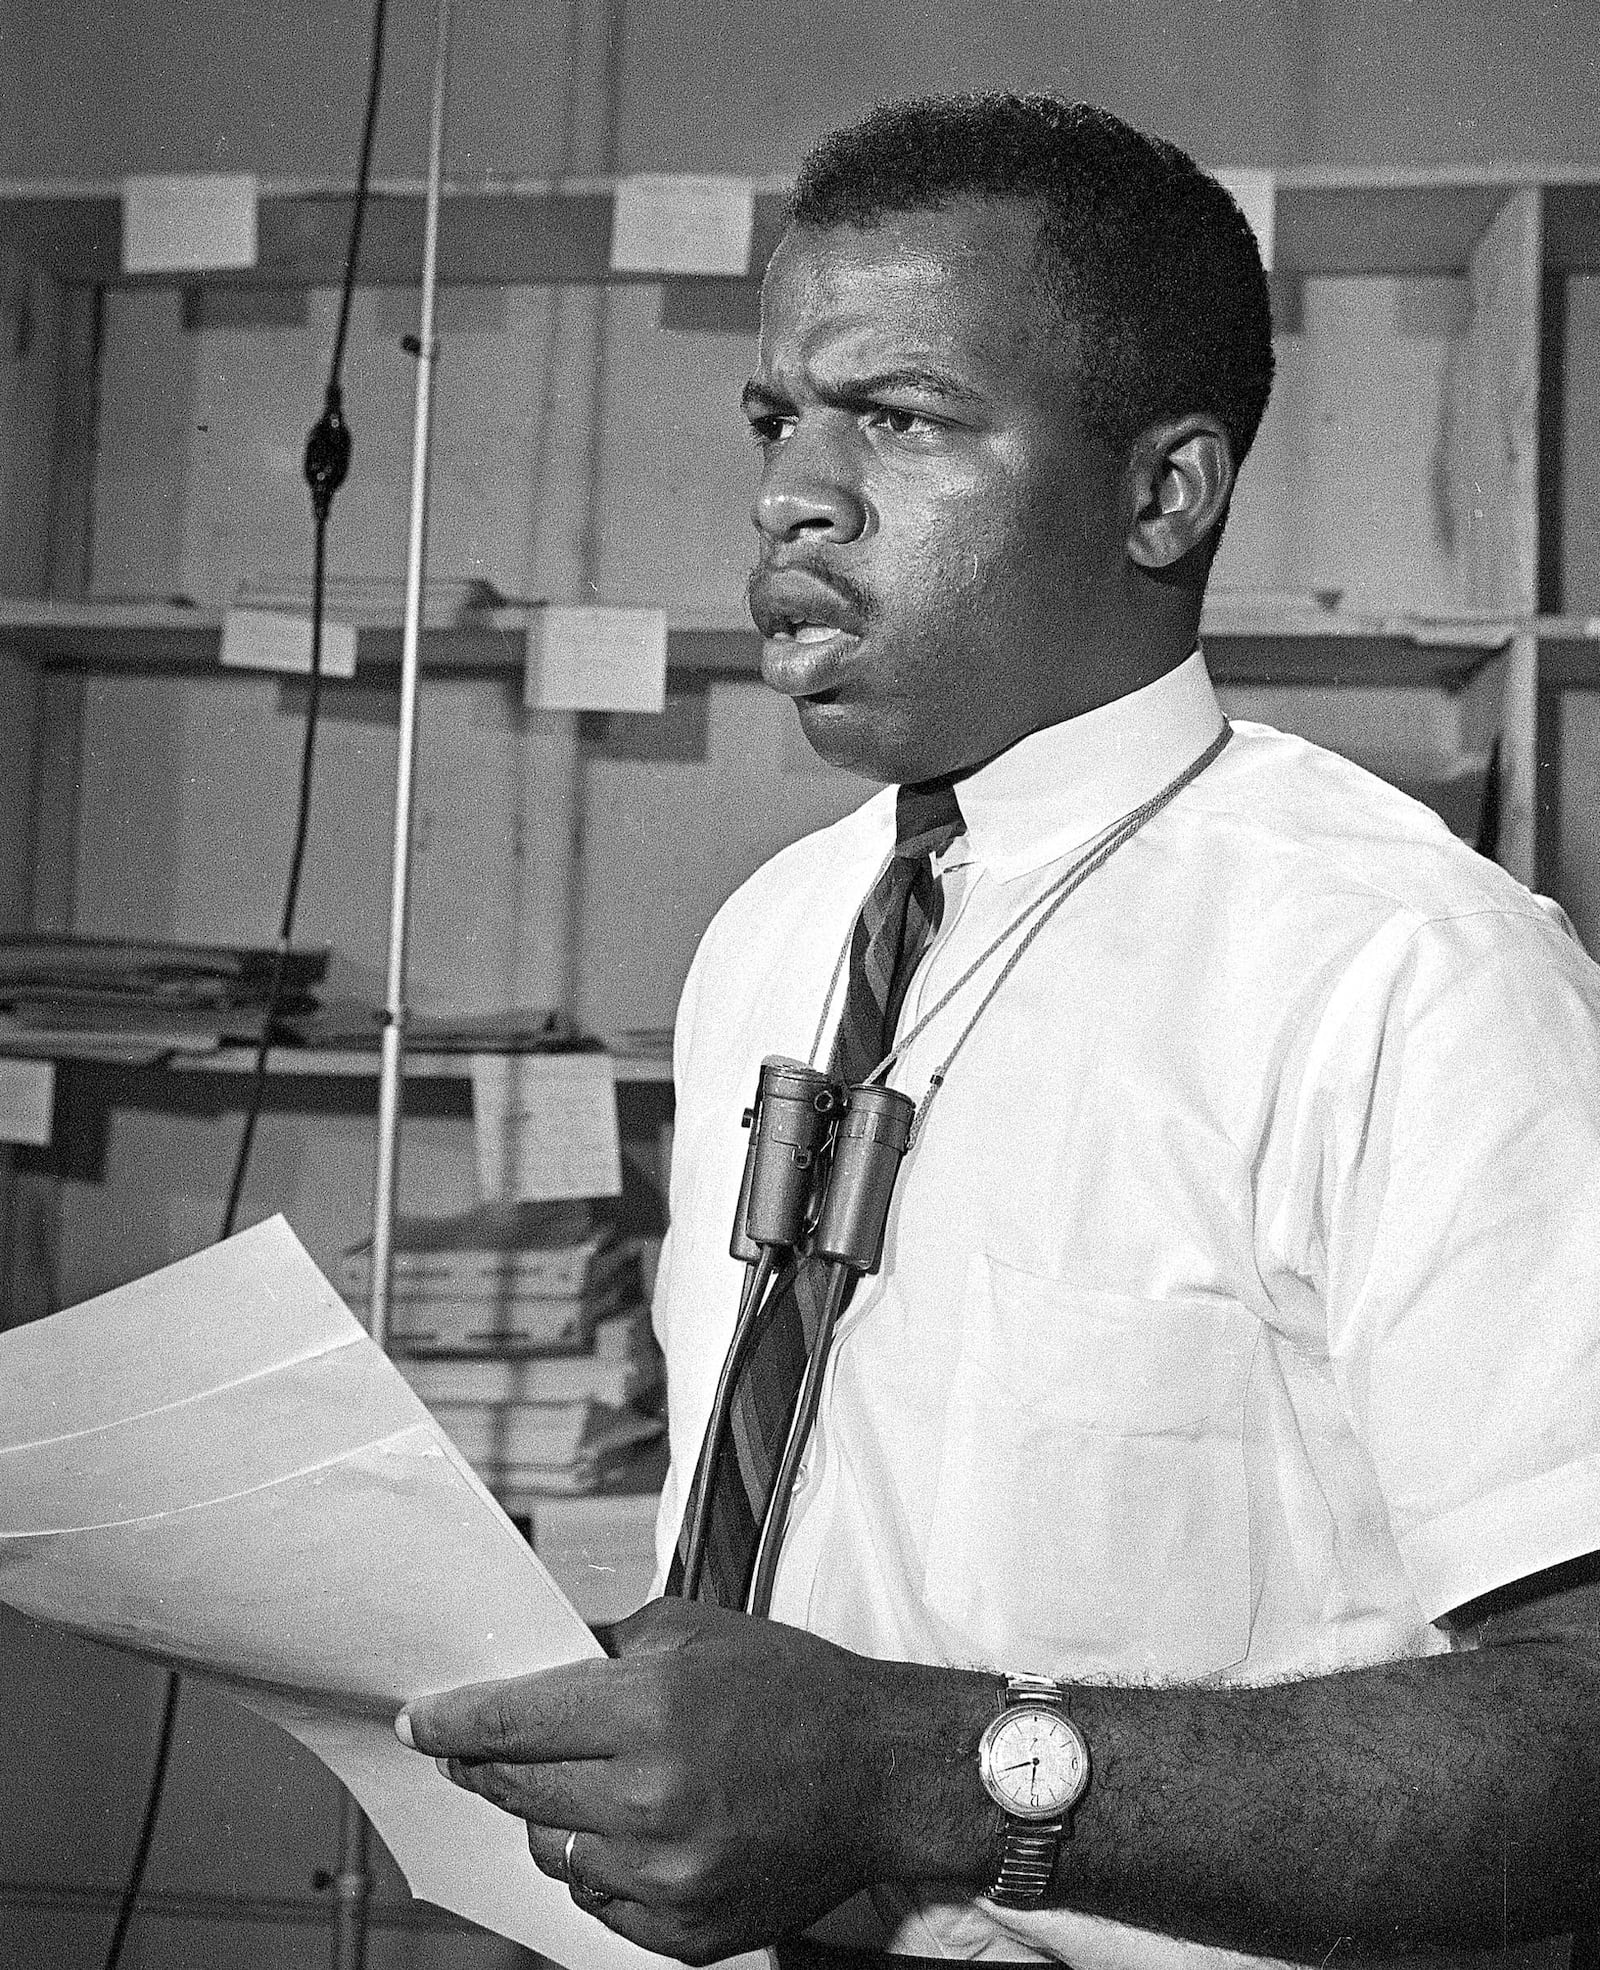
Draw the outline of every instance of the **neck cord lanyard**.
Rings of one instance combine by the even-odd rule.
[[[916,1144],[931,1104],[956,1057],[976,1025],[1033,941],[1070,895],[1219,756],[1234,735],[1232,725],[1225,720],[1216,738],[1167,785],[1102,831],[1082,856],[1012,918],[867,1076],[868,1084],[882,1080],[924,1031],[1011,938],[1019,939],[932,1076],[914,1121],[906,1151]],[[852,921],[830,979],[809,1060],[815,1065],[832,1002],[855,934]]]
[[[1078,859],[1008,923],[866,1078],[868,1085],[879,1081],[945,1007],[1010,940],[1017,940],[932,1078],[903,1148],[909,1153],[948,1070],[984,1012],[1046,923],[1084,881],[1219,756],[1233,735],[1226,720],[1214,741],[1167,786],[1104,830]],[[833,1330],[855,1269],[852,1261],[829,1260],[831,1276],[807,1357],[771,1493],[761,1517],[747,1606],[752,1613],[766,1614],[798,1462],[815,1422]],[[756,1330],[782,1293],[761,1297],[776,1254],[770,1245],[749,1270],[732,1343],[714,1400],[690,1497],[698,1499],[689,1532],[682,1591],[694,1598],[709,1528],[709,1508],[717,1462],[728,1427],[739,1366]],[[855,935],[853,922],[825,996],[810,1061],[816,1060],[831,1005]],[[876,1206],[886,1213],[894,1180],[892,1169]]]

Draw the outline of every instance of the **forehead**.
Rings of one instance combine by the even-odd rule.
[[[1030,201],[970,200],[942,210],[887,214],[879,225],[792,228],[783,238],[769,267],[763,291],[761,354],[763,367],[925,355],[999,377],[1045,370],[1059,376],[1066,367],[1068,336],[1040,290],[1034,264],[1040,218]]]

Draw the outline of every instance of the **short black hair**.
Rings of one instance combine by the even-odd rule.
[[[1115,451],[1126,451],[1140,432],[1166,417],[1199,410],[1215,416],[1227,432],[1236,466],[1249,450],[1265,408],[1274,371],[1269,291],[1255,235],[1230,194],[1179,147],[1135,129],[1104,109],[1043,94],[986,93],[882,103],[864,122],[827,137],[803,163],[788,209],[792,226],[873,228],[888,214],[939,209],[963,197],[1034,200],[1042,211],[1038,263],[1042,286],[1079,341],[1079,415],[1085,432]]]

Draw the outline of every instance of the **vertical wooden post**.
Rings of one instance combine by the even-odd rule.
[[[1527,619],[1536,609],[1538,568],[1538,396],[1542,254],[1542,192],[1530,186],[1511,193],[1473,251],[1469,273],[1472,311],[1446,463],[1448,502],[1464,558],[1468,606],[1476,613]],[[1524,883],[1535,881],[1537,643],[1531,634],[1516,635],[1507,653],[1500,719],[1501,804],[1498,860]]]
[[[608,294],[603,285],[559,286],[548,293],[551,321],[536,466],[529,574],[533,589],[549,599],[591,602],[599,599],[598,532],[607,383]],[[525,721],[517,926],[513,955],[512,1002],[575,1009],[579,992],[583,853],[582,763],[578,717],[571,713],[536,713]],[[599,175],[614,171],[625,22],[621,0],[570,0],[562,175]]]
[[[60,285],[44,272],[4,255],[3,269],[10,337],[0,395],[0,432],[6,464],[0,504],[0,569],[11,592],[73,597],[84,594],[89,578],[101,307],[98,288]],[[82,682],[70,673],[41,672],[31,661],[0,652],[0,719],[5,723],[0,791],[0,929],[70,931],[74,923]],[[48,1171],[18,1169],[12,1152],[0,1152],[0,1327],[19,1324],[55,1310],[59,1275],[60,1184]]]

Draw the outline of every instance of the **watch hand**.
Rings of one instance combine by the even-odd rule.
[[[1030,1760],[1021,1761],[1013,1765],[1001,1768],[1004,1773],[1024,1769],[1036,1768],[1039,1761],[1035,1758]]]

